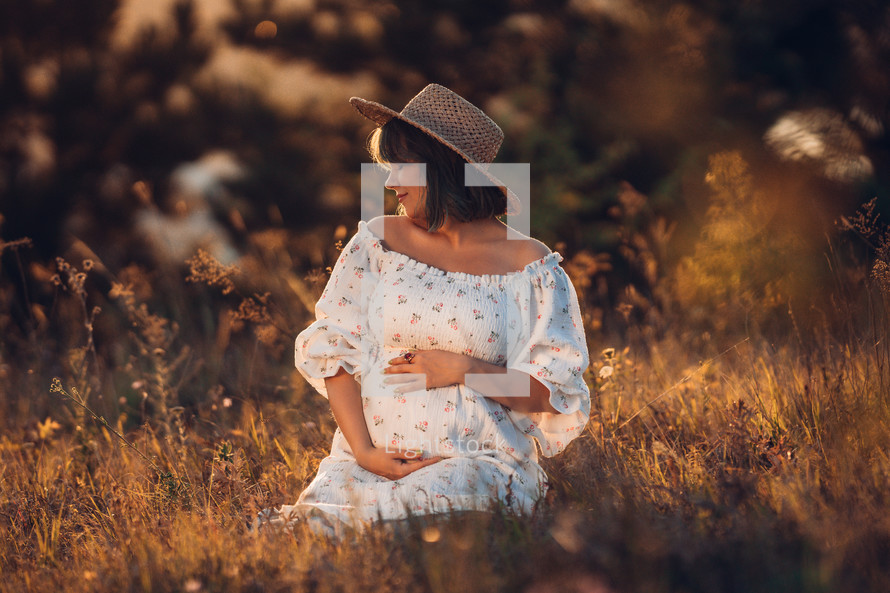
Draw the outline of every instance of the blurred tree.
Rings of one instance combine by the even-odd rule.
[[[70,209],[71,198],[90,190],[99,171],[96,144],[96,126],[105,122],[97,117],[95,89],[99,75],[96,50],[104,44],[116,2],[96,0],[85,6],[36,2],[5,2],[0,9],[0,200],[0,210],[5,216],[3,235],[7,237],[27,235],[35,239],[36,245],[47,255],[56,252],[60,228]]]
[[[126,0],[83,0],[76,7],[43,2],[5,2],[0,9],[0,237],[31,236],[44,259],[78,236],[114,266],[143,255],[133,224],[147,210],[172,221],[190,207],[176,185],[182,166],[221,152],[245,172],[223,184],[230,191],[204,206],[240,243],[253,231],[280,225],[295,229],[352,222],[358,215],[358,163],[367,159],[361,145],[370,127],[344,100],[357,93],[398,108],[429,81],[445,84],[485,108],[507,132],[501,161],[532,163],[534,231],[549,244],[611,253],[614,259],[612,299],[636,276],[623,244],[626,222],[609,214],[619,203],[625,182],[646,199],[637,221],[677,220],[674,261],[694,248],[710,195],[703,181],[709,155],[724,149],[741,149],[755,177],[794,213],[805,203],[832,212],[863,196],[888,200],[890,8],[879,3],[835,0],[725,3],[717,0],[655,1],[530,0],[397,2],[344,0],[293,2],[238,0],[170,0],[149,4]],[[812,130],[800,125],[789,140],[793,156],[808,138],[831,145],[822,122],[840,121],[861,144],[855,157],[874,173],[841,183],[821,180],[819,169],[786,155],[790,170],[764,147],[763,135],[787,113],[816,108],[827,114]]]

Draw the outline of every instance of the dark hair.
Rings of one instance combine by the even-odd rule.
[[[459,222],[468,222],[473,220],[496,217],[506,213],[507,205],[506,195],[500,187],[466,186],[464,182],[466,160],[458,153],[414,126],[394,118],[374,131],[369,138],[368,148],[373,160],[381,164],[414,162],[426,164],[427,177],[425,212],[429,231],[435,231],[443,225],[447,217]]]

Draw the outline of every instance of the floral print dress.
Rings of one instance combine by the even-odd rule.
[[[589,416],[589,392],[583,376],[589,360],[577,298],[569,278],[560,266],[561,256],[554,252],[516,272],[504,275],[476,275],[443,271],[386,248],[363,220],[354,236],[343,249],[316,308],[317,319],[295,339],[295,364],[311,385],[327,398],[324,380],[343,368],[360,382],[365,420],[375,447],[422,450],[424,457],[441,456],[443,460],[393,481],[360,468],[339,428],[335,432],[330,454],[321,463],[316,476],[294,505],[286,505],[278,512],[283,520],[318,519],[329,526],[341,524],[359,527],[370,521],[404,518],[410,514],[426,514],[466,510],[490,510],[495,504],[519,512],[530,512],[547,491],[547,478],[539,464],[535,440],[544,456],[556,455],[584,429]],[[559,413],[517,413],[462,384],[397,395],[383,380],[387,361],[412,349],[444,349],[531,374],[550,389],[550,403]]]

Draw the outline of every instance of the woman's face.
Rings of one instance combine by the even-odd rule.
[[[403,207],[407,216],[414,221],[421,222],[426,220],[425,208],[426,170],[426,165],[422,163],[390,163],[390,173],[385,183],[385,187],[394,191],[399,202]]]

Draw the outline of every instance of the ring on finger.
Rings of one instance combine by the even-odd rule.
[[[409,364],[413,364],[413,361],[416,355],[412,352],[406,352],[403,356],[403,357]]]

